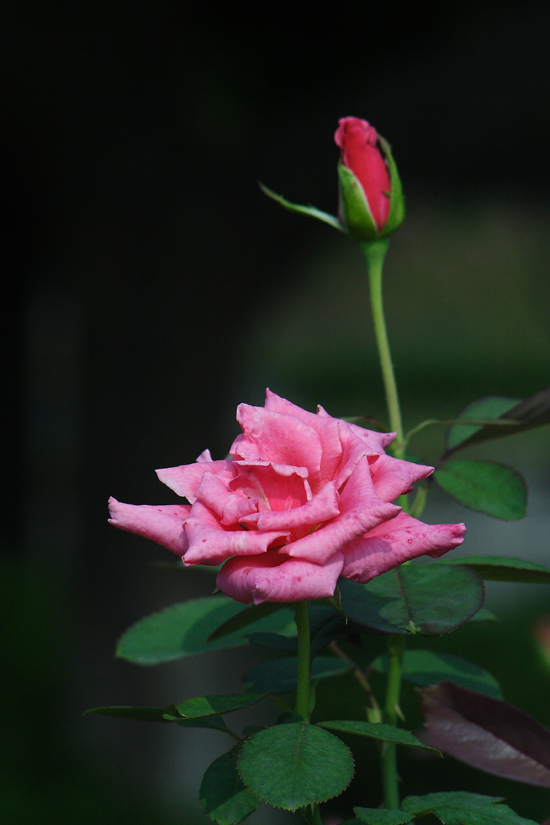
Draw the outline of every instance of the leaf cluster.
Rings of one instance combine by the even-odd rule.
[[[531,747],[533,729],[539,736],[537,747],[550,751],[550,733],[504,701],[497,680],[480,666],[458,657],[419,648],[404,652],[402,678],[419,689],[430,739],[423,741],[406,729],[387,724],[373,706],[367,712],[368,721],[336,719],[310,723],[294,713],[281,697],[296,689],[298,668],[296,630],[289,605],[273,603],[244,607],[222,594],[177,604],[136,623],[121,637],[116,655],[137,664],[152,665],[241,645],[263,646],[279,653],[278,657],[251,668],[243,677],[245,693],[196,697],[162,708],[102,707],[87,713],[217,730],[234,740],[231,749],[216,759],[205,773],[200,790],[201,807],[218,825],[236,825],[263,804],[306,812],[309,807],[343,793],[354,775],[354,759],[348,744],[349,737],[362,736],[377,742],[421,749],[439,754],[442,750],[484,770],[510,776],[521,765],[519,780],[550,786],[550,763]],[[484,580],[550,583],[550,569],[518,559],[499,557],[471,557],[455,562],[405,565],[364,585],[342,579],[334,603],[322,601],[309,604],[311,639],[311,677],[313,684],[350,673],[367,684],[370,672],[387,673],[388,656],[373,658],[366,669],[342,649],[356,649],[368,657],[369,637],[374,633],[397,637],[411,635],[429,638],[449,633],[468,621],[491,618],[484,609]],[[356,818],[349,822],[395,823],[416,821],[429,812],[444,823],[527,823],[498,800],[466,794],[433,794],[428,797],[407,797],[399,811],[355,809]],[[262,701],[274,702],[281,711],[276,725],[236,733],[223,717]],[[504,774],[496,745],[507,752],[514,748],[517,760],[509,760]],[[511,719],[518,736],[513,741],[502,732]]]

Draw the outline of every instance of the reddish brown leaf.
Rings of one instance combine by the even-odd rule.
[[[477,692],[466,689],[448,681],[419,691],[422,700],[424,716],[430,744],[472,766],[495,775],[537,786],[550,787],[550,731],[528,715],[508,703]]]

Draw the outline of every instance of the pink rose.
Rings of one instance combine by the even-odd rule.
[[[410,490],[413,483],[431,474],[432,468],[393,458],[383,452],[396,436],[370,431],[332,417],[319,407],[317,414],[309,413],[268,390],[264,408],[240,404],[236,417],[244,432],[235,439],[228,459],[214,461],[206,450],[195,463],[157,471],[160,480],[191,503],[159,506],[133,506],[110,499],[110,523],[124,530],[149,538],[180,556],[186,565],[224,563],[217,577],[217,586],[228,596],[243,603],[289,602],[333,596],[339,575],[364,583],[408,560],[424,554],[437,557],[463,542],[464,524],[429,526],[407,515],[391,501]]]
[[[367,121],[354,117],[347,117],[339,120],[339,127],[334,136],[336,144],[340,147],[342,164],[353,172],[361,186],[371,214],[378,231],[382,230],[388,219],[390,208],[390,193],[391,189],[390,176],[384,156],[381,151],[377,132]]]

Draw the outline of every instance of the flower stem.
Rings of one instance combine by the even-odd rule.
[[[298,642],[298,678],[296,696],[296,711],[307,721],[309,721],[310,687],[310,635],[308,611],[306,601],[302,601],[295,604],[295,608]]]
[[[405,648],[405,641],[403,636],[391,635],[388,640],[389,663],[384,718],[386,723],[395,726],[400,715],[399,703],[400,699],[402,670],[402,661]],[[399,779],[397,769],[397,763],[396,744],[387,741],[383,743],[381,761],[383,785],[384,789],[384,804],[387,809],[399,809]]]
[[[397,433],[394,451],[396,457],[401,458],[404,451],[403,444],[403,428],[398,394],[391,356],[384,315],[382,293],[382,283],[383,265],[389,242],[385,239],[369,242],[363,242],[359,244],[367,266],[369,278],[371,308],[385,391],[389,417],[390,429]]]
[[[389,345],[383,306],[382,287],[383,264],[388,247],[387,239],[378,241],[360,243],[361,250],[366,262],[369,278],[371,309],[387,403],[390,429],[396,433],[396,439],[393,449],[394,457],[403,458],[405,451],[405,442],[398,394]],[[395,726],[400,715],[399,704],[401,690],[402,662],[405,646],[404,636],[390,635],[388,641],[389,664],[384,714],[385,723]],[[387,809],[397,809],[399,805],[399,779],[397,769],[396,743],[383,742],[381,756],[381,764],[384,794],[384,804]],[[399,501],[404,510],[408,513],[408,496],[401,495]]]
[[[300,714],[306,722],[310,721],[310,631],[307,601],[295,602],[295,616],[297,628],[298,646],[298,677],[296,695],[296,712]],[[322,825],[320,811],[318,803],[314,803],[301,809],[303,817],[309,825]]]

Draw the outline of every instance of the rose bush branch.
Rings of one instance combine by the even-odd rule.
[[[402,662],[405,649],[405,640],[403,636],[391,635],[388,640],[388,654],[389,660],[384,719],[389,725],[396,725],[399,717],[402,717],[399,705],[400,701],[402,677]],[[384,796],[384,802],[386,809],[399,808],[399,779],[397,767],[397,760],[396,745],[391,742],[384,742],[382,746],[381,761]]]

